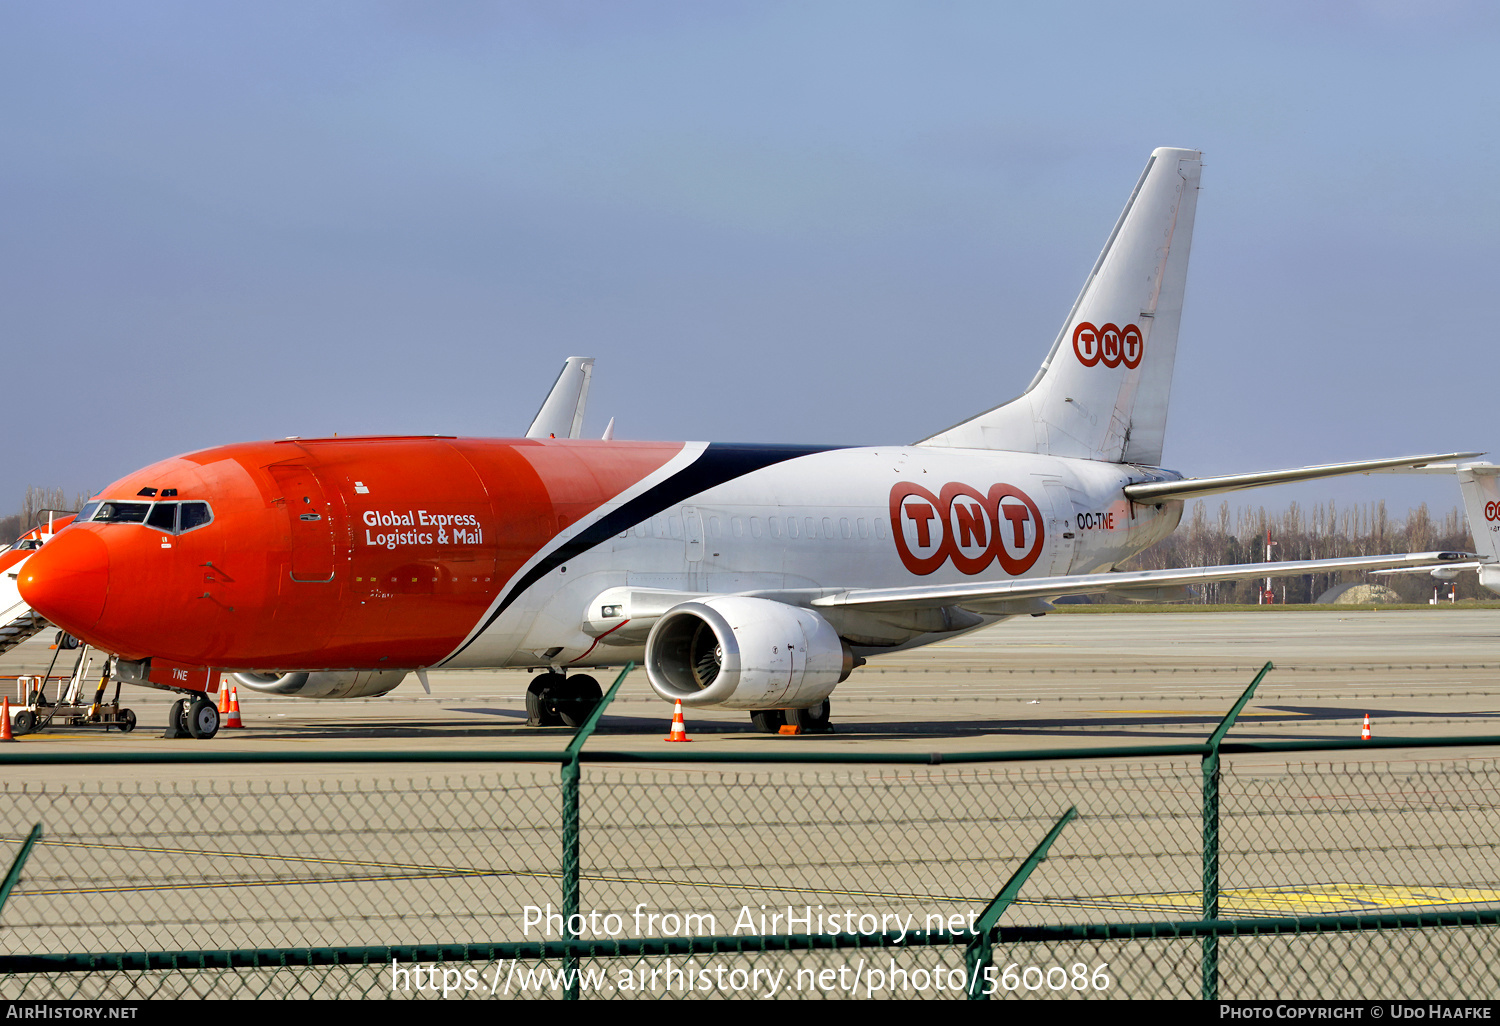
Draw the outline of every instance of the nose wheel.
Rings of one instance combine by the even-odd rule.
[[[178,699],[169,707],[168,722],[164,737],[171,739],[190,737],[201,739],[213,738],[219,730],[220,720],[216,706],[205,697],[201,695],[192,699]],[[134,719],[132,715],[130,727],[134,727]]]
[[[186,699],[176,699],[169,708],[166,728],[163,736],[167,739],[176,739],[188,736],[186,720],[186,709],[188,703]]]
[[[219,729],[220,719],[216,706],[204,697],[199,697],[190,703],[187,710],[187,728],[192,737],[199,739],[213,738]]]

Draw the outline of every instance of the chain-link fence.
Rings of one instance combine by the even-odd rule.
[[[577,962],[587,995],[756,994],[962,996],[965,951],[976,918],[1066,808],[1079,810],[1007,910],[993,956],[995,987],[1029,994],[1199,997],[1202,900],[1202,775],[1195,759],[1089,761],[1085,751],[1067,765],[884,766],[724,770],[701,760],[643,771],[585,764],[580,803],[579,947],[623,954]],[[2,789],[0,833],[18,843],[36,822],[44,831],[2,913],[0,990],[8,997],[322,996],[563,995],[559,974],[576,968],[564,958],[561,790],[555,769],[502,763],[464,774],[372,764],[366,777],[327,783],[229,785],[194,774],[169,783],[66,785],[12,781]],[[1320,919],[1500,909],[1500,770],[1485,758],[1396,767],[1368,762],[1238,768],[1230,758],[1221,783],[1220,919],[1233,923],[1300,918],[1303,934],[1221,938],[1218,977],[1221,997],[1463,997],[1497,992],[1494,927],[1335,932]],[[90,963],[36,955],[105,952]]]
[[[49,782],[46,764],[108,758],[35,754],[0,789],[0,834],[12,854],[36,823],[43,829],[0,909],[0,995],[7,998],[644,996],[961,997],[973,989],[1033,997],[1476,998],[1500,993],[1500,775],[1491,738],[1418,741],[1424,762],[1350,758],[1347,744],[1273,743],[935,757],[670,753],[636,769],[628,753],[474,753],[308,756],[303,779],[226,783],[219,772],[254,765],[255,755],[192,752],[116,761],[91,785]]]

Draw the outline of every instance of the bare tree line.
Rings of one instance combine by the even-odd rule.
[[[1135,557],[1128,568],[1145,569],[1266,562],[1268,533],[1271,544],[1269,560],[1283,561],[1440,550],[1472,551],[1472,540],[1462,513],[1456,506],[1436,521],[1425,503],[1408,513],[1404,520],[1392,520],[1383,501],[1338,508],[1334,502],[1314,505],[1310,512],[1295,501],[1279,513],[1247,505],[1233,508],[1223,500],[1212,513],[1202,500],[1195,502],[1175,534]],[[1314,602],[1323,592],[1339,584],[1376,582],[1394,590],[1406,602],[1425,602],[1432,598],[1436,580],[1425,574],[1402,574],[1371,578],[1364,573],[1318,573],[1272,579],[1276,602],[1299,603]],[[1195,603],[1255,603],[1263,581],[1211,583],[1198,587]],[[1453,580],[1459,599],[1490,596],[1480,592],[1475,574],[1466,573]],[[1448,582],[1443,583],[1442,598],[1448,596]]]
[[[78,493],[70,500],[61,488],[47,489],[29,485],[22,500],[20,512],[0,519],[0,543],[8,545],[16,540],[21,534],[46,520],[46,510],[80,510],[90,497],[91,493]]]

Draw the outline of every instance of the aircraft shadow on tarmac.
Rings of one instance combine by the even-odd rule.
[[[1002,735],[1011,740],[1022,737],[1052,738],[1071,737],[1149,739],[1165,743],[1191,743],[1210,733],[1220,720],[1220,714],[1107,714],[1091,717],[1006,719],[996,718],[931,719],[920,723],[835,720],[833,734],[853,738],[915,739],[939,737],[968,738],[987,734]],[[570,727],[527,727],[523,710],[488,707],[451,708],[452,713],[496,718],[488,722],[462,719],[370,721],[258,727],[252,737],[309,739],[486,737],[510,739],[525,737],[553,739],[570,735]],[[1417,720],[1486,721],[1500,717],[1500,711],[1434,712],[1360,707],[1280,705],[1257,708],[1240,720],[1230,735],[1232,740],[1288,740],[1287,731],[1262,728],[1342,724],[1338,729],[1300,730],[1295,735],[1298,740],[1347,740],[1358,735],[1358,726],[1368,712],[1380,737],[1380,724]],[[611,735],[637,736],[665,733],[671,725],[666,717],[605,716],[595,733],[595,745],[606,744]],[[735,734],[774,740],[771,735],[756,734],[749,724],[723,720],[703,720],[689,724],[689,734]]]

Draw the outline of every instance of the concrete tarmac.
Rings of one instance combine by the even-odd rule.
[[[815,908],[881,916],[967,916],[983,906],[1065,808],[1079,811],[1005,920],[1010,923],[1184,920],[1201,916],[1201,771],[1198,759],[1070,759],[987,765],[773,765],[737,758],[756,753],[966,753],[1151,746],[1202,741],[1266,661],[1276,664],[1229,738],[1351,742],[1368,713],[1376,739],[1500,735],[1500,610],[1457,610],[1053,615],[1021,619],[862,667],[834,693],[834,734],[788,737],[755,734],[743,712],[689,712],[690,746],[664,743],[671,712],[635,671],[587,748],[640,754],[723,753],[728,763],[587,764],[582,778],[584,912],[710,915],[725,929],[746,911]],[[559,904],[561,832],[557,765],[459,763],[7,766],[0,750],[0,831],[15,842],[37,821],[47,833],[11,902],[0,952],[128,951],[540,939],[527,909]],[[1225,765],[1222,914],[1233,917],[1482,908],[1500,905],[1500,747],[1239,755]],[[132,734],[55,726],[6,749],[66,753],[557,752],[572,731],[525,726],[525,672],[435,671],[429,697],[413,677],[387,698],[314,702],[241,693],[246,728],[205,741],[162,738],[170,693],[124,688],[141,724]],[[1381,960],[1437,942],[1392,936],[1333,968],[1275,942],[1250,965],[1225,972],[1224,996],[1482,996],[1500,986],[1488,932],[1448,932],[1429,958],[1401,956],[1402,974],[1382,974]],[[388,970],[311,977],[97,975],[0,980],[4,996],[127,996],[189,994],[386,995]],[[1006,960],[1040,965],[1109,962],[1120,994],[1192,998],[1198,991],[1197,942],[1010,950]],[[0,674],[42,673],[53,653],[37,639],[5,658]],[[853,955],[792,956],[789,966],[851,967]],[[1338,938],[1298,942],[1344,952]]]
[[[1377,738],[1500,734],[1500,610],[1062,614],[1021,618],[918,650],[872,660],[839,686],[833,696],[833,734],[779,738],[753,732],[745,712],[687,709],[688,733],[699,749],[725,753],[776,750],[860,752],[917,751],[965,752],[1183,743],[1205,737],[1266,661],[1276,664],[1239,720],[1233,739],[1355,739],[1367,713]],[[246,730],[222,732],[212,741],[162,739],[171,693],[125,686],[121,701],[136,712],[141,726],[131,734],[58,725],[21,741],[59,751],[247,750],[281,751],[312,746],[325,750],[560,750],[572,736],[568,729],[525,726],[526,672],[457,670],[430,672],[433,694],[424,694],[414,674],[388,697],[347,701],[311,701],[239,691]],[[627,680],[588,747],[635,752],[662,750],[672,714],[637,669]],[[46,672],[50,632],[0,658],[0,680],[15,699],[14,675]],[[76,653],[63,652],[54,673],[67,673]],[[606,688],[617,671],[595,671]]]
[[[788,737],[756,734],[744,712],[687,708],[688,736],[709,750],[980,751],[1177,743],[1204,738],[1267,660],[1276,664],[1232,734],[1235,739],[1357,739],[1366,714],[1378,737],[1500,734],[1500,611],[1444,609],[1388,612],[1068,613],[1016,619],[924,648],[872,660],[834,690],[831,734]],[[567,745],[571,729],[525,726],[526,673],[519,670],[434,670],[430,697],[413,675],[389,696],[332,703],[239,691],[246,730],[222,730],[212,741],[161,738],[172,693],[125,686],[120,696],[140,720],[133,734],[55,725],[20,742],[61,751],[195,750],[200,745],[260,752],[315,746],[332,750],[441,750],[454,747],[552,751]],[[635,669],[621,689],[588,747],[662,751],[672,708],[652,693],[642,669]],[[16,699],[12,675],[46,672],[49,633],[0,657],[0,680]],[[61,652],[54,674],[70,671],[75,652]],[[594,672],[606,688],[616,671]]]

